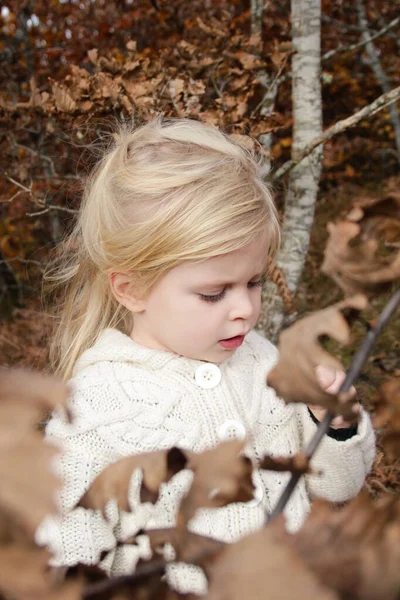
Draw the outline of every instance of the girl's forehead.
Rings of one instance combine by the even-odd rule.
[[[181,265],[182,269],[188,275],[192,274],[195,276],[201,275],[207,277],[230,275],[235,276],[261,274],[265,271],[268,260],[268,245],[261,240],[256,240],[248,245],[225,254],[218,255],[202,261],[191,262]]]

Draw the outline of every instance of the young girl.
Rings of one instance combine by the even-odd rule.
[[[56,554],[54,564],[68,566],[80,562],[99,565],[113,575],[132,571],[139,558],[149,556],[145,541],[140,546],[115,546],[142,528],[173,527],[179,500],[191,484],[191,472],[184,470],[163,486],[157,505],[141,504],[138,495],[141,472],[134,472],[129,495],[133,513],[122,513],[112,501],[108,506],[108,521],[98,512],[73,507],[105,466],[124,456],[177,446],[199,452],[230,438],[247,439],[246,453],[256,464],[264,454],[287,456],[299,451],[315,432],[317,419],[305,405],[285,405],[266,384],[266,374],[277,360],[277,348],[253,330],[260,312],[262,287],[269,259],[279,244],[279,223],[270,192],[261,175],[262,159],[216,128],[190,120],[157,119],[138,129],[123,129],[88,181],[75,230],[67,241],[64,270],[59,274],[65,294],[59,329],[53,341],[53,356],[66,380],[71,378],[73,423],[69,425],[61,414],[54,414],[47,427],[47,436],[61,440],[66,450],[60,461],[64,487],[62,498],[63,519],[48,518],[38,533],[38,540],[48,543]],[[319,496],[334,501],[344,501],[358,493],[374,458],[374,437],[368,415],[363,410],[357,428],[330,429],[311,464],[323,476],[307,476],[299,483],[285,511],[289,531],[299,529],[310,509],[310,497]],[[256,489],[253,501],[200,511],[189,525],[194,532],[229,542],[263,526],[266,512],[275,506],[289,475],[264,471],[254,473]],[[204,580],[196,567],[186,567],[170,575],[181,591],[204,591]]]

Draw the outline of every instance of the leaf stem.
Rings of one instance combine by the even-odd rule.
[[[353,358],[345,379],[340,388],[339,393],[343,393],[348,392],[358,377],[365,362],[373,346],[387,323],[400,304],[400,287],[393,295],[387,303],[377,319],[375,326],[368,331],[359,349]],[[269,523],[279,515],[283,511],[293,492],[302,474],[293,473],[289,481],[271,514],[267,516],[267,523]],[[306,456],[311,459],[324,436],[326,434],[335,415],[328,411],[324,418],[319,425],[314,436],[310,441],[305,451]]]

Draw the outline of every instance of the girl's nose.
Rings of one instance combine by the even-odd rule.
[[[253,315],[254,309],[253,303],[250,294],[248,290],[243,291],[238,291],[231,300],[233,300],[230,315],[231,320],[238,319],[249,319]]]

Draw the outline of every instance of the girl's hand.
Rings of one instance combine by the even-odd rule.
[[[329,393],[336,394],[340,388],[344,380],[346,375],[344,371],[338,371],[332,368],[321,365],[316,366],[316,374],[320,384],[325,391]],[[326,409],[315,405],[308,405],[308,407],[315,417],[321,422],[328,411]],[[345,421],[342,416],[336,416],[331,422],[330,427],[334,429],[339,429],[351,426],[351,423]],[[357,393],[353,386],[351,389],[351,395],[353,396]],[[359,412],[360,408],[360,404],[356,402],[355,407]]]

